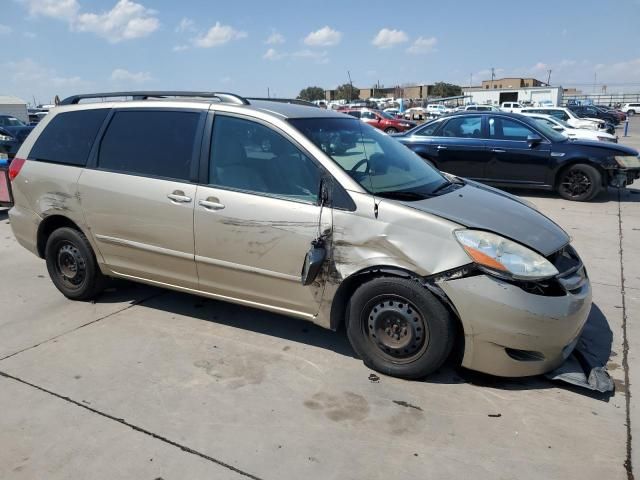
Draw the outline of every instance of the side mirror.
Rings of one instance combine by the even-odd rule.
[[[532,148],[542,142],[542,138],[538,135],[534,134],[528,135],[527,142],[529,146],[529,148]]]
[[[301,274],[301,282],[303,286],[307,286],[313,283],[320,272],[324,263],[326,256],[326,249],[324,245],[324,241],[318,239],[313,241],[310,249],[306,255]]]

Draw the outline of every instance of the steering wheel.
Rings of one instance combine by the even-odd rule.
[[[366,167],[364,173],[368,174],[370,169],[370,165],[368,159],[365,158],[357,162],[350,170],[350,172],[354,173],[358,172],[357,171],[361,166],[366,164]]]

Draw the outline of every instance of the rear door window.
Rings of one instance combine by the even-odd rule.
[[[85,166],[96,136],[110,109],[89,109],[60,113],[55,116],[45,128],[37,139],[29,154],[29,158],[42,161],[77,166]]]
[[[440,136],[448,137],[471,138],[481,138],[482,126],[482,117],[478,116],[469,116],[467,117],[462,117],[454,118],[448,121],[447,122],[442,129]]]
[[[182,111],[125,110],[116,112],[111,120],[101,143],[98,158],[98,168],[111,171],[180,180],[190,180],[196,140],[199,131],[198,127],[202,114],[197,112]]]

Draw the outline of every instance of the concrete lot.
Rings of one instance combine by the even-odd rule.
[[[622,192],[611,190],[589,204],[566,202],[551,194],[524,192],[525,196],[568,231],[587,266],[594,286],[594,318],[605,318],[611,333],[610,373],[617,384],[614,395],[593,394],[540,378],[508,380],[479,375],[449,366],[421,383],[380,376],[378,383],[369,380],[370,371],[354,355],[343,332],[333,333],[299,321],[259,311],[182,294],[127,284],[108,291],[97,303],[74,303],[61,296],[49,281],[44,263],[16,245],[4,210],[0,216],[0,479],[134,478],[161,479],[237,478],[284,479],[444,478],[505,479],[630,479],[632,465],[640,466],[640,406],[632,395],[640,382],[640,184]],[[630,126],[635,136],[622,142],[640,147],[640,120]]]

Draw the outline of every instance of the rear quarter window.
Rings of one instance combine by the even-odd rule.
[[[60,113],[56,115],[43,130],[35,142],[29,154],[30,159],[62,164],[78,166],[85,166],[91,149],[96,136],[110,109],[91,109]]]

